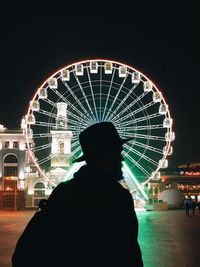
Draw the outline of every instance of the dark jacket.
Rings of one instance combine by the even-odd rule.
[[[33,241],[35,248],[35,260],[33,261],[36,266],[59,266],[66,266],[75,267],[79,266],[96,267],[143,267],[140,249],[137,239],[138,235],[138,223],[134,208],[133,201],[130,193],[125,189],[115,180],[100,173],[94,169],[84,166],[74,175],[74,179],[67,182],[60,183],[53,191],[48,200],[45,212],[47,221],[44,222],[45,230],[37,240]],[[32,256],[31,248],[25,250],[24,256],[28,262]],[[16,250],[16,254],[13,258],[18,258]],[[33,266],[29,264],[25,266]],[[20,265],[12,265],[17,267]]]

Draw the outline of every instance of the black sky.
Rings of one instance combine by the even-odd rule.
[[[188,163],[200,160],[199,152],[200,148],[200,128],[199,111],[200,91],[198,79],[199,75],[199,49],[197,43],[199,32],[199,21],[195,13],[195,7],[191,1],[148,1],[144,5],[133,1],[118,4],[109,2],[93,2],[93,6],[82,2],[75,2],[69,5],[64,1],[60,4],[44,6],[28,6],[18,5],[1,8],[0,25],[0,94],[1,98],[0,113],[0,123],[9,128],[19,128],[21,119],[26,112],[32,96],[41,83],[59,68],[82,59],[97,58],[107,58],[126,63],[138,69],[148,76],[161,90],[169,106],[174,122],[174,129],[176,136],[174,144],[174,155],[169,158],[170,166],[175,166],[179,163]]]

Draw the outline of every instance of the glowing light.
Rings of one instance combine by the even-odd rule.
[[[24,170],[20,170],[19,173],[19,178],[20,180],[24,180],[25,178]]]
[[[188,176],[200,176],[200,172],[196,172],[190,171],[192,172],[185,172],[185,175]]]
[[[25,149],[25,143],[20,143],[19,146],[19,150],[24,151]]]
[[[65,175],[63,176],[62,181],[66,181],[70,180],[75,172],[79,170],[81,166],[85,165],[85,162],[79,162],[81,163],[77,162],[79,163],[75,163],[71,165],[71,166]]]
[[[125,179],[130,178],[133,183],[136,190],[140,192],[143,197],[147,200],[148,200],[148,197],[144,191],[140,184],[137,180],[134,175],[131,171],[126,163],[127,162],[123,162],[123,165],[122,170],[124,174]]]
[[[33,195],[34,192],[33,189],[28,189],[28,195]]]

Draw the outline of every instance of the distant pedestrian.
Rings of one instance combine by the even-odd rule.
[[[191,204],[192,211],[193,217],[195,215],[195,211],[196,207],[197,206],[195,201],[193,200]]]
[[[185,206],[186,216],[190,216],[189,213],[191,206],[190,207],[190,202],[187,198],[185,201]]]
[[[197,203],[198,211],[200,214],[200,202]]]

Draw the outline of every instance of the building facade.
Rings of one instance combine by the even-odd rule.
[[[2,125],[0,125],[0,208],[12,208],[10,209],[25,208],[25,166],[27,157],[27,153],[25,139],[23,134],[23,130],[8,130]]]
[[[200,163],[193,163],[197,166],[199,166],[198,168],[193,168],[192,169],[191,164],[186,164],[184,165],[188,167],[183,169],[182,167],[178,166],[177,169],[173,170],[166,169],[166,170],[161,172],[160,179],[158,180],[151,180],[146,187],[145,190],[149,198],[149,203],[153,203],[158,201],[158,197],[163,190],[176,189],[180,190],[185,197],[186,198],[192,198],[195,202],[200,202],[200,172],[199,167],[200,167]]]
[[[51,154],[54,155],[57,161],[53,160],[51,162],[52,168],[45,172],[45,176],[40,174],[33,161],[28,150],[28,146],[32,148],[35,146],[34,142],[30,137],[28,140],[29,144],[27,144],[27,140],[25,136],[24,129],[22,123],[21,129],[15,130],[8,130],[2,125],[0,125],[0,209],[16,209],[37,208],[40,200],[49,196],[53,189],[52,182],[56,186],[66,174],[66,167],[70,166],[66,161],[64,165],[59,164],[64,161],[58,158],[59,154],[61,158],[64,154],[71,153],[71,148],[70,146],[72,135],[71,131],[61,130],[59,127],[52,132],[52,141]],[[147,184],[146,184],[144,189],[148,196],[150,204],[158,201],[159,194],[164,190],[169,189],[177,189],[181,191],[186,198],[193,198],[196,202],[200,202],[200,163],[179,165],[176,170],[171,171],[167,169],[156,176],[156,180],[152,180]],[[64,152],[60,152],[61,148]]]
[[[51,156],[51,165],[47,172],[44,169],[42,175],[37,169],[29,150],[34,151],[35,145],[33,138],[26,138],[24,123],[24,119],[22,118],[21,129],[15,130],[10,130],[1,125],[0,126],[0,209],[16,209],[14,210],[29,208],[37,208],[40,200],[48,197],[51,193],[53,189],[62,179],[66,173],[66,168],[70,167],[68,162],[63,160],[68,153],[71,153],[71,143],[72,133],[64,128],[60,129],[58,126],[51,134],[52,135]],[[59,123],[61,120],[59,115],[59,117]]]

